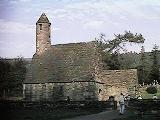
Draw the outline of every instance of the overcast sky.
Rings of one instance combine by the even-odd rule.
[[[123,34],[125,30],[129,30],[134,33],[141,33],[146,39],[144,45],[146,51],[150,51],[153,47],[154,44],[160,45],[160,0],[0,0],[0,57],[5,57],[9,58],[18,56],[29,57],[31,58],[35,52],[35,28],[36,22],[42,13],[45,12],[49,19],[52,25],[52,33],[51,37],[52,41],[52,44],[61,44],[77,42],[91,41],[98,37],[100,33],[106,33],[106,39],[112,39],[114,33],[119,33]],[[138,51],[140,50],[140,46],[130,46],[129,50]]]

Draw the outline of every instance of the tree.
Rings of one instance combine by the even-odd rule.
[[[120,60],[119,58],[121,66],[120,69],[134,69],[138,66],[135,65],[135,53],[129,52],[122,54],[119,55]]]
[[[153,86],[151,86],[146,89],[146,90],[148,94],[153,94],[157,93],[157,88]]]
[[[108,59],[105,59],[104,62],[107,63],[108,67],[108,69],[115,70],[120,69],[121,66],[119,58],[119,54],[116,52],[113,53],[111,53],[109,58],[108,56]]]
[[[108,52],[119,51],[121,49],[125,51],[126,51],[125,46],[125,44],[129,42],[130,43],[135,43],[139,44],[140,43],[144,43],[145,40],[143,36],[141,35],[143,34],[134,34],[129,31],[125,31],[125,33],[123,34],[114,34],[114,37],[116,37],[112,40],[106,40],[105,38],[105,34],[101,34],[100,36],[101,37],[97,39],[96,37],[96,42],[97,40],[98,44],[102,50],[104,50]]]
[[[2,58],[0,58],[0,94],[1,98],[3,96],[5,96],[6,92],[9,87],[10,74],[11,70],[11,66],[9,62]]]
[[[20,58],[10,59],[5,59],[1,58],[0,61],[0,91],[1,97],[11,93],[12,95],[15,94],[21,94],[22,90],[22,83],[25,78],[26,68],[25,66],[26,64],[25,60],[21,57],[22,58],[18,57]]]
[[[103,61],[107,64],[107,67],[105,68],[114,69],[119,69],[121,65],[120,66],[119,57],[119,51],[120,49],[124,51],[126,51],[125,46],[125,44],[129,42],[130,43],[135,43],[137,44],[144,43],[144,39],[145,40],[143,36],[141,35],[143,34],[134,34],[129,31],[125,31],[125,33],[123,34],[114,34],[114,37],[116,37],[112,40],[106,40],[105,35],[106,34],[101,34],[99,38],[96,38],[97,43],[99,47],[102,52],[102,54],[103,58],[102,56]]]
[[[141,50],[140,57],[140,62],[137,68],[138,72],[138,79],[140,84],[147,83],[147,84],[150,83],[149,76],[150,69],[149,66],[150,66],[147,60],[145,53],[144,47],[143,45]]]
[[[22,92],[22,84],[25,78],[26,70],[26,61],[21,57],[17,58],[16,57],[13,61],[12,66],[12,71],[11,69],[12,73],[11,71],[10,76],[12,79],[12,81],[10,81],[10,87],[12,91],[19,93],[21,90]]]
[[[154,80],[157,80],[160,84],[160,81],[159,76],[160,78],[159,74],[159,70],[158,57],[159,52],[157,44],[156,46],[155,44],[151,53],[152,67],[151,71],[150,72],[150,80],[151,84]]]

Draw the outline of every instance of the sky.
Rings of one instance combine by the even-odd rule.
[[[144,45],[146,51],[151,51],[155,43],[160,47],[160,0],[0,0],[0,57],[11,58],[15,57],[20,56],[27,58],[31,58],[35,52],[36,48],[35,43],[36,43],[35,32],[36,23],[41,14],[45,12],[52,25],[51,26],[52,31],[51,34],[51,41],[52,45],[59,44],[73,43],[80,42],[85,42],[92,41],[99,37],[100,33],[104,33],[106,35],[106,39],[113,39],[114,34],[123,34],[125,30],[131,31],[133,33],[141,33],[144,37],[146,39]],[[138,52],[141,48],[141,45],[129,45],[126,49]]]

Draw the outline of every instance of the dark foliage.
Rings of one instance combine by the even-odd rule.
[[[97,43],[102,52],[102,55],[103,59],[105,66],[104,64],[105,69],[115,70],[118,69],[126,69],[130,68],[129,63],[128,65],[128,61],[125,61],[121,60],[121,59],[120,55],[119,50],[122,50],[126,52],[127,51],[125,47],[126,43],[134,43],[138,44],[140,43],[144,43],[145,39],[144,38],[141,34],[134,34],[129,31],[125,31],[124,34],[114,34],[114,39],[110,40],[106,40],[105,35],[106,34],[101,34],[99,38],[96,38]]]
[[[121,49],[125,51],[126,51],[125,46],[125,44],[129,42],[130,43],[139,43],[137,44],[142,43],[144,43],[145,40],[143,36],[141,35],[143,34],[134,34],[129,31],[125,31],[124,34],[114,34],[114,36],[115,38],[111,40],[106,40],[105,35],[106,34],[101,34],[99,38],[96,38],[96,42],[97,41],[99,46],[100,46],[102,50],[106,50],[108,52],[119,51]]]
[[[106,63],[108,67],[108,69],[113,70],[115,70],[120,69],[121,65],[119,58],[119,56],[117,52],[113,53],[110,55],[110,58],[104,60],[105,64]]]
[[[149,62],[147,60],[147,54],[145,54],[145,51],[143,45],[141,50],[140,57],[140,61],[138,67],[137,65],[138,75],[139,80],[138,78],[140,84],[147,83],[145,84],[149,84],[153,82],[151,81],[150,81],[149,77],[150,71],[150,67],[149,69],[150,65]]]
[[[1,58],[0,61],[0,93],[1,97],[4,96],[2,97],[13,95],[15,94],[13,93],[17,94],[21,94],[22,92],[22,83],[25,78],[26,68],[25,66],[26,64],[25,60],[23,58],[7,59]]]
[[[151,86],[146,89],[146,90],[148,94],[153,94],[157,93],[157,88],[153,86]]]
[[[160,53],[158,49],[158,46],[156,45],[155,44],[151,53],[152,67],[150,73],[150,81],[153,82],[155,80],[159,82],[160,84],[160,78],[159,78],[160,76],[159,73],[160,75],[159,71],[159,67],[160,69],[158,61],[159,60],[158,55]]]

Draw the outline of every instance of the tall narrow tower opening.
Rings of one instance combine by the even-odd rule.
[[[44,53],[46,51],[51,47],[51,42],[50,38],[51,34],[51,24],[48,19],[46,15],[44,14],[46,13],[42,13],[42,14],[38,20],[36,24],[36,54],[40,55]]]

